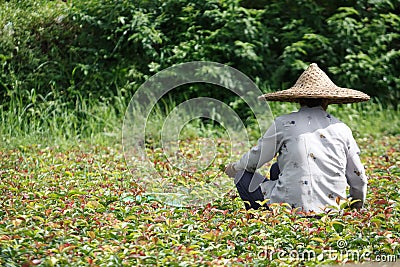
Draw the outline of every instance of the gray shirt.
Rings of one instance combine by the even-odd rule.
[[[337,196],[342,199],[346,198],[346,187],[350,186],[350,197],[365,201],[367,186],[367,178],[359,156],[360,151],[349,127],[336,118],[329,114],[321,107],[301,107],[299,111],[276,118],[273,124],[259,140],[257,145],[244,155],[233,167],[237,170],[246,170],[250,172],[254,172],[263,165],[278,155],[277,159],[281,172],[278,180],[265,182],[260,185],[265,197],[271,203],[287,203],[294,207],[300,207],[307,211],[319,212],[326,206],[337,206],[336,200]]]

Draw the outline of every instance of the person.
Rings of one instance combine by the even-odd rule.
[[[297,102],[301,106],[299,111],[277,117],[255,146],[241,157],[239,161],[227,165],[224,172],[234,179],[239,195],[244,202],[246,209],[258,209],[263,201],[267,199],[267,205],[273,203],[287,203],[293,208],[297,208],[306,213],[318,213],[323,212],[325,206],[338,206],[338,200],[347,198],[346,191],[349,185],[349,195],[354,201],[352,207],[361,208],[365,202],[367,187],[367,178],[359,156],[360,151],[349,127],[338,119],[326,112],[326,108],[330,104],[348,103],[366,101],[370,99],[368,95],[356,90],[336,86],[325,73],[314,62],[301,74],[294,86],[289,89],[266,94],[258,98],[273,101]],[[269,180],[255,171],[266,163],[272,161],[277,155],[277,162],[271,166]]]

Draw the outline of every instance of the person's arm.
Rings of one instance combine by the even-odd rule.
[[[358,147],[353,138],[352,137],[350,147],[348,154],[347,160],[346,173],[347,183],[349,184],[350,188],[349,192],[350,196],[353,200],[357,200],[358,201],[352,204],[352,208],[362,208],[365,202],[367,190],[367,177],[365,173],[364,167],[360,160]]]
[[[227,166],[226,171],[227,175],[232,177],[238,171],[242,170],[246,170],[253,173],[260,167],[274,158],[279,148],[279,139],[280,137],[274,123],[269,128],[263,136],[263,137],[259,139],[257,145],[252,148],[248,152],[244,154],[240,160]]]

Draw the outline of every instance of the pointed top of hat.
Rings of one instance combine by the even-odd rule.
[[[294,85],[289,89],[266,94],[259,97],[259,99],[274,101],[293,102],[297,102],[301,99],[313,98],[314,99],[325,99],[330,104],[349,103],[366,101],[370,99],[368,95],[360,91],[352,89],[339,87],[334,84],[324,71],[321,70],[316,63],[312,63],[300,76]]]

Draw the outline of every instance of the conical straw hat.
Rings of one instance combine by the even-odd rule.
[[[337,104],[367,101],[371,98],[366,94],[357,90],[339,87],[334,84],[327,75],[327,74],[318,67],[316,63],[312,63],[300,76],[294,86],[289,89],[265,94],[259,97],[260,99],[272,101],[293,102],[297,102],[301,99],[323,99],[327,100],[328,104]]]

